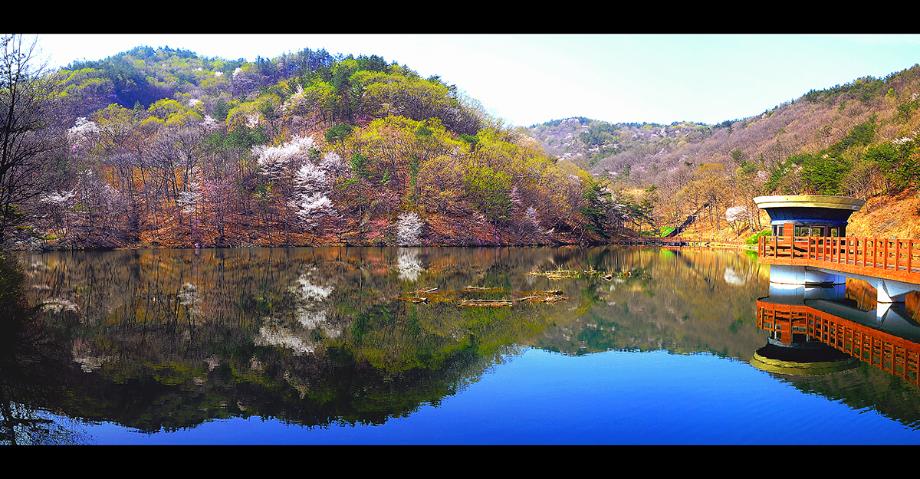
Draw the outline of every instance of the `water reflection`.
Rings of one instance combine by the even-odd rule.
[[[4,442],[80,442],[79,428],[59,420],[106,421],[147,432],[188,428],[216,419],[257,416],[308,426],[382,424],[461,392],[493,368],[529,347],[576,356],[611,351],[668,351],[675,354],[706,353],[747,362],[764,343],[766,333],[753,320],[760,296],[769,289],[769,270],[744,253],[712,251],[601,247],[589,248],[358,248],[129,251],[26,254],[19,257],[19,270],[6,265],[1,277],[11,285],[3,301],[5,335],[0,377],[4,382],[4,432]],[[873,388],[885,372],[858,369],[816,378],[778,377],[801,388],[877,409],[908,424],[918,418],[914,391],[893,399]],[[514,299],[535,291],[558,291],[565,301],[539,303],[516,301],[509,307],[463,307],[456,301],[409,302],[403,299],[434,288],[448,298]],[[549,271],[604,272],[557,279],[527,273]],[[26,434],[21,424],[43,425]],[[59,419],[44,424],[38,419],[51,415]],[[850,375],[824,384],[821,379]]]
[[[915,428],[920,427],[920,408],[916,402],[920,378],[920,325],[917,321],[919,292],[909,293],[905,303],[880,303],[876,301],[876,289],[864,280],[847,278],[845,284],[814,286],[769,283],[769,295],[756,300],[756,325],[768,333],[767,344],[756,351],[751,365],[776,374],[804,389],[818,392],[859,408],[872,408]],[[861,368],[853,373],[839,373],[857,367]],[[807,376],[827,376],[821,378]]]

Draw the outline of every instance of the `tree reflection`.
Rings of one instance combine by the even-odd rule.
[[[39,323],[34,310],[26,304],[23,293],[23,276],[16,263],[0,253],[0,354],[0,444],[13,445],[34,444],[66,444],[76,442],[77,434],[62,424],[49,418],[47,413],[35,406],[47,403],[47,399],[62,392],[54,379],[55,369],[61,358],[55,354],[60,349],[55,337]]]
[[[751,321],[754,301],[767,285],[767,273],[749,258],[732,252],[601,247],[595,248],[352,248],[130,251],[23,254],[19,273],[14,302],[5,301],[2,310],[29,321],[8,321],[4,328],[21,328],[5,339],[3,382],[16,394],[4,403],[87,421],[110,421],[148,432],[185,428],[218,418],[262,416],[305,425],[380,424],[446,398],[479,379],[493,365],[529,346],[575,355],[611,350],[666,350],[676,353],[708,352],[747,360],[763,342],[762,334]],[[413,304],[399,299],[417,290],[432,288],[455,295],[477,294],[484,298],[502,298],[529,291],[558,289],[568,300],[551,304],[516,303],[510,308],[461,307],[453,301]],[[556,280],[527,273],[560,269],[605,271],[612,275]],[[24,416],[12,410],[3,417]]]

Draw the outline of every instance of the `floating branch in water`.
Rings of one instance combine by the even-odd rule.
[[[462,293],[477,292],[477,293],[503,291],[503,288],[493,287],[489,288],[483,287],[467,286],[461,290],[447,291],[439,291],[438,288],[422,289],[411,292],[409,296],[402,296],[397,299],[415,304],[427,303],[450,303],[465,307],[511,307],[515,302],[542,303],[553,303],[568,300],[561,290],[530,291],[520,292],[523,296],[508,298],[486,299],[471,299],[461,297]],[[435,293],[434,297],[427,295]]]
[[[496,287],[489,287],[473,286],[469,285],[463,288],[464,291],[487,292],[495,292],[502,291],[504,288]]]
[[[594,268],[582,271],[560,269],[549,271],[535,271],[527,273],[530,275],[539,276],[543,276],[551,280],[571,279],[592,278],[601,278],[608,281],[618,278],[623,279],[631,276],[631,271],[615,272],[609,272],[594,270]]]
[[[505,299],[493,300],[487,300],[467,299],[459,301],[459,305],[465,307],[511,307],[514,303],[510,300]]]
[[[536,303],[553,303],[567,300],[568,298],[559,290],[548,290],[514,299],[514,301]]]

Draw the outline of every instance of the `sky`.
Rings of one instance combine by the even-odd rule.
[[[330,35],[135,35],[115,34],[74,35],[38,35],[39,52],[51,67],[64,66],[75,60],[102,58],[142,45],[189,49],[206,56],[251,60],[309,48],[344,54],[376,54],[409,67],[424,76],[436,75],[482,103],[488,112],[513,125],[525,126],[578,115],[613,122],[653,122],[696,121],[710,124],[755,115],[814,89],[826,88],[869,75],[878,77],[920,64],[920,35],[563,35],[559,34],[455,35]]]

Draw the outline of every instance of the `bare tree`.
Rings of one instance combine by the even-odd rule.
[[[0,244],[8,238],[10,229],[27,218],[28,202],[47,191],[48,171],[53,167],[51,158],[63,142],[60,128],[51,128],[54,83],[49,78],[42,75],[44,67],[36,65],[33,57],[35,42],[25,46],[21,35],[5,35],[0,38]]]

